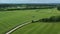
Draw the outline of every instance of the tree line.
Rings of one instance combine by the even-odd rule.
[[[12,10],[16,9],[14,10],[19,9],[50,9],[56,7],[56,5],[52,5],[46,4],[0,4],[0,10],[10,10],[14,9]]]

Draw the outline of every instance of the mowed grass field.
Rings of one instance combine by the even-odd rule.
[[[35,23],[32,23],[21,28],[12,33],[13,34],[60,34],[60,23],[46,23],[39,22]]]
[[[33,10],[22,10],[8,11],[4,11],[2,12],[1,10],[0,15],[0,34],[5,34],[5,32],[9,31],[9,30],[18,25],[24,23],[28,21],[35,20],[48,17],[56,15],[60,15],[60,12],[58,10],[54,9],[37,9]],[[22,28],[17,30],[12,33],[13,34],[49,34],[47,33],[51,34],[57,34],[58,33],[59,34],[60,34],[59,31],[60,33],[60,26],[59,28],[60,24],[60,23],[42,23],[38,22],[40,23],[32,23],[23,27]],[[34,16],[36,17],[33,17]],[[52,33],[50,33],[50,32],[51,32]],[[55,32],[56,32],[56,33],[55,33]]]

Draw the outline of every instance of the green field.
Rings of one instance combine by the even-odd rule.
[[[60,12],[58,10],[54,9],[36,9],[34,10],[22,10],[8,11],[1,11],[0,14],[0,34],[5,34],[5,32],[6,32],[13,28],[14,27],[27,21],[35,20],[48,17],[56,15],[60,15]],[[59,34],[60,34],[59,31],[60,33],[60,26],[59,28],[60,24],[60,23],[42,23],[38,22],[40,23],[36,22],[38,23],[32,23],[23,27],[22,28],[17,30],[12,33],[13,34],[49,34],[47,33],[52,34],[57,34],[58,33]],[[34,16],[36,17],[33,17]],[[55,33],[55,32],[56,32],[56,33]]]
[[[36,22],[38,23],[33,23],[25,26],[20,29],[19,29],[12,33],[13,34],[60,34],[60,23],[40,23]]]

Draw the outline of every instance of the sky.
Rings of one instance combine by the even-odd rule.
[[[60,3],[60,0],[0,0],[0,3]]]

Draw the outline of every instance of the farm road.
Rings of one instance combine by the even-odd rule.
[[[6,34],[10,34],[19,28],[20,28],[25,25],[30,24],[32,22],[29,22],[19,25],[16,27],[7,32]]]

